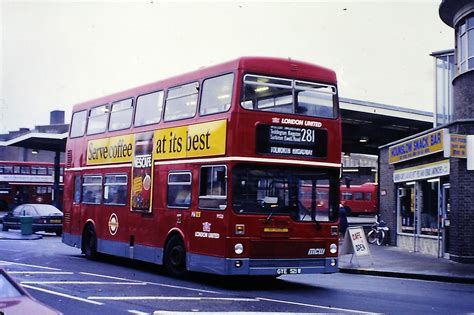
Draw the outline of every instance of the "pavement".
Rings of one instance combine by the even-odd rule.
[[[353,254],[342,255],[339,259],[339,264],[340,272],[345,273],[370,275],[401,278],[460,283],[469,283],[474,284],[474,264],[468,264],[458,263],[445,258],[439,258],[435,256],[416,252],[410,252],[395,246],[379,246],[369,244],[370,256],[358,257],[354,257],[350,263]]]

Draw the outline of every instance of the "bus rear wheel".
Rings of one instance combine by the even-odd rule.
[[[87,259],[93,259],[97,258],[97,239],[95,231],[93,227],[91,226],[87,226],[84,232],[82,243],[82,250],[85,255]]]
[[[186,252],[183,240],[177,235],[175,235],[170,238],[165,247],[164,265],[168,273],[169,274],[174,277],[181,278],[185,276],[187,272],[186,267]]]

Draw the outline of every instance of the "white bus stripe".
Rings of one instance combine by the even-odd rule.
[[[13,262],[7,261],[0,261],[0,265],[8,266],[10,265],[14,265],[30,267],[36,268],[49,270],[53,270],[60,271],[61,269],[49,267],[47,267],[35,265],[26,264]]]
[[[92,301],[78,297],[62,293],[45,289],[32,286],[28,285],[24,285],[22,286],[29,289],[36,290],[42,292],[67,298],[75,300],[96,305],[102,305],[105,304],[100,302],[94,301]]]
[[[232,157],[203,158],[193,159],[184,159],[167,160],[163,161],[159,160],[154,162],[155,165],[169,165],[191,163],[219,163],[235,161],[240,162],[259,162],[283,164],[292,165],[299,165],[319,167],[328,167],[337,168],[341,167],[341,163],[317,162],[313,161],[297,160],[274,158],[245,157],[238,156]],[[84,170],[105,169],[127,167],[132,167],[132,163],[128,163],[124,164],[110,164],[86,166],[82,167],[67,168],[66,171],[79,171]]]

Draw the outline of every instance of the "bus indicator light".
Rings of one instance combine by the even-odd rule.
[[[238,235],[244,235],[245,233],[245,225],[243,224],[236,224],[235,227],[235,234]]]

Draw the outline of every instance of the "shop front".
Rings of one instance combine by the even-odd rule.
[[[446,220],[449,209],[449,160],[444,160],[425,164],[417,166],[395,170],[393,174],[393,180],[395,185],[396,195],[396,210],[397,218],[396,223],[397,245],[411,251],[427,253],[441,257],[446,256],[448,249],[445,241],[449,222]]]

